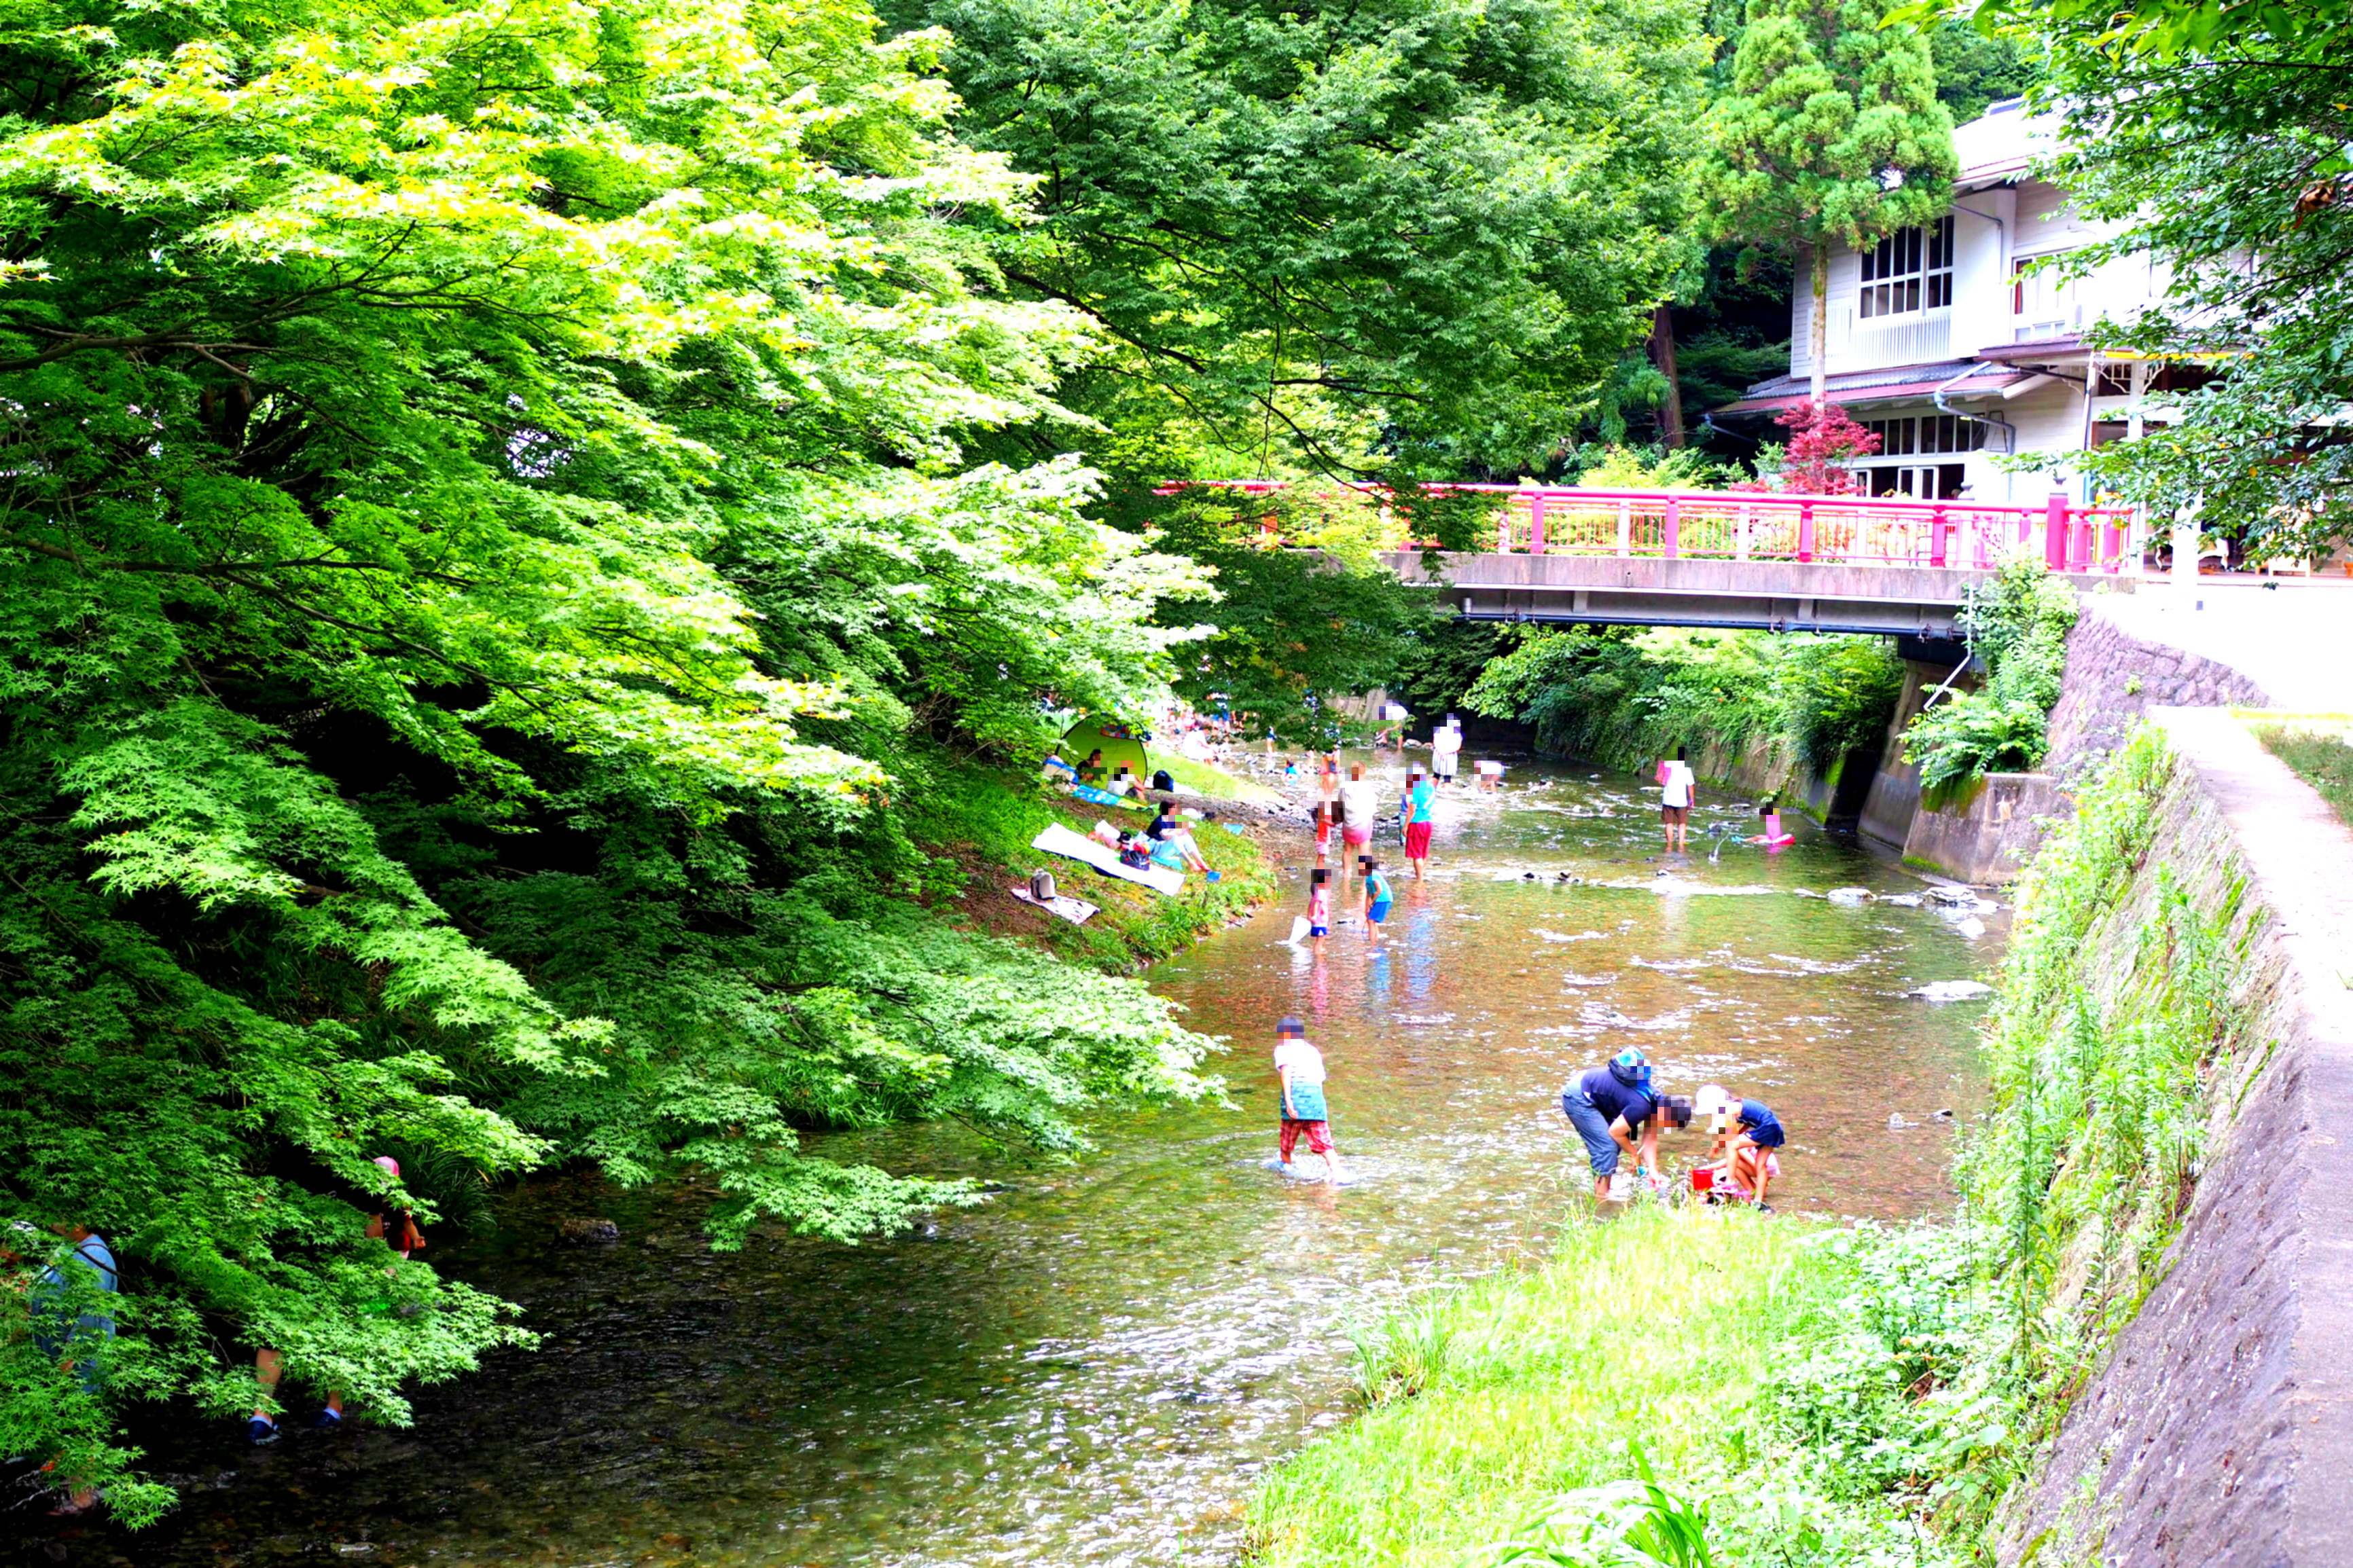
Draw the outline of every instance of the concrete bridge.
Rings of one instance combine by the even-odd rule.
[[[1459,613],[1472,619],[1857,633],[1949,639],[1970,588],[2022,552],[2088,587],[2103,583],[2129,593],[2141,577],[2141,529],[2129,510],[2082,506],[2057,493],[2041,506],[1984,505],[1964,498],[1861,497],[1729,491],[1607,490],[1564,487],[1459,485],[1432,489],[1493,494],[1498,502],[1493,551],[1432,552],[1410,547],[1388,552],[1385,562],[1408,581],[1444,580]],[[1254,495],[1285,488],[1276,482],[1247,481],[1214,487]],[[1382,491],[1357,492],[1385,503]]]
[[[2077,506],[2061,494],[2036,507],[1981,505],[1964,500],[1721,492],[1613,491],[1538,487],[1492,488],[1503,500],[1493,552],[1450,552],[1435,563],[1461,615],[1475,619],[1692,626],[1951,637],[1969,590],[2016,554],[2029,553],[2087,588],[2103,582],[2127,592],[2139,578],[2140,534],[2129,510]],[[1388,563],[1409,581],[1430,581],[1431,563],[1420,551],[1391,552]]]

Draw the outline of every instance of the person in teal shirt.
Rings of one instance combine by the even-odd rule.
[[[1369,855],[1362,858],[1363,888],[1363,902],[1361,908],[1368,940],[1377,942],[1381,940],[1382,924],[1392,906],[1393,898],[1391,887],[1379,861]]]
[[[1402,807],[1404,826],[1405,855],[1412,866],[1415,880],[1422,879],[1429,854],[1433,814],[1435,791],[1430,780],[1417,767],[1410,775]]]

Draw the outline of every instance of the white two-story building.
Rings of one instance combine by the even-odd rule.
[[[2063,189],[2027,173],[2056,126],[2010,100],[1954,132],[1960,167],[1952,210],[1939,221],[1897,233],[1866,249],[1837,248],[1828,267],[1827,395],[1881,437],[1880,450],[1854,470],[1870,493],[1938,498],[1964,494],[1987,502],[2038,502],[2056,489],[2082,496],[2085,484],[2072,460],[2076,453],[2132,435],[2170,391],[2188,390],[2210,375],[2199,365],[2104,356],[2086,346],[2083,333],[2104,315],[2123,320],[2167,290],[2168,270],[2142,254],[2111,262],[2083,279],[2063,280],[2031,264],[2106,237],[2110,230],[2078,218]],[[1812,371],[1810,257],[1797,258],[1789,374],[1754,385],[1717,417],[1752,416],[1728,427],[1772,432],[1760,417],[1808,402]],[[2031,472],[2007,472],[1993,458],[2016,454],[2048,458]]]

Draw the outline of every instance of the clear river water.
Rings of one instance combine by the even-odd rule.
[[[1924,886],[1883,858],[1791,818],[1799,842],[1773,855],[1707,830],[1755,831],[1740,804],[1702,802],[1687,858],[1662,858],[1655,809],[1635,779],[1518,766],[1500,794],[1458,788],[1442,804],[1430,879],[1404,883],[1385,946],[1344,928],[1317,957],[1282,942],[1303,900],[1305,845],[1293,847],[1285,898],[1149,975],[1201,1031],[1222,1036],[1229,1101],[1102,1118],[1097,1152],[1069,1166],[1008,1164],[934,1129],[832,1140],[832,1150],[907,1168],[981,1173],[1005,1184],[983,1205],[857,1248],[777,1237],[714,1255],[698,1234],[699,1194],[625,1194],[579,1178],[537,1180],[506,1197],[493,1237],[435,1253],[443,1266],[522,1305],[543,1348],[499,1354],[479,1375],[419,1394],[414,1428],[311,1435],[301,1403],[279,1447],[251,1451],[227,1424],[144,1420],[136,1435],[185,1494],[176,1515],[137,1537],[100,1527],[18,1536],[23,1562],[242,1565],[294,1561],[667,1568],[674,1564],[1225,1565],[1236,1553],[1254,1477],[1346,1415],[1350,1334],[1406,1293],[1540,1256],[1565,1218],[1591,1211],[1589,1177],[1556,1098],[1568,1075],[1638,1043],[1671,1090],[1714,1079],[1775,1106],[1790,1134],[1776,1206],[1787,1216],[1909,1215],[1944,1207],[1953,1133],[1981,1104],[1975,1003],[1933,1004],[1902,994],[1921,983],[1981,976],[1997,958],[2006,910],[1975,936],[1934,909],[1828,900],[1833,888],[1917,895]],[[1275,1122],[1271,1029],[1283,1013],[1301,1014],[1328,1059],[1335,1131],[1356,1181],[1338,1190],[1269,1170]],[[587,1215],[617,1220],[623,1239],[600,1248],[556,1246],[558,1222]]]

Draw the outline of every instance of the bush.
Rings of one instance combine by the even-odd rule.
[[[1988,773],[2032,770],[2047,754],[2049,717],[2062,689],[2065,637],[2080,613],[2073,589],[2031,558],[2018,558],[2003,565],[1989,593],[1973,595],[1959,619],[1972,652],[1988,664],[1986,685],[1925,710],[1915,718],[1904,737],[1908,758],[1919,765],[1922,788],[1932,796],[1949,795]]]
[[[1464,699],[1472,711],[1533,723],[1542,749],[1631,770],[1683,746],[1736,752],[1757,739],[1786,745],[1820,776],[1829,776],[1845,754],[1885,733],[1902,688],[1903,668],[1883,637],[1573,628],[1535,632],[1487,667]]]

